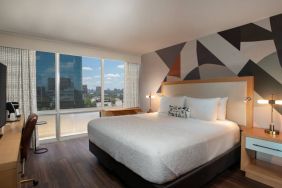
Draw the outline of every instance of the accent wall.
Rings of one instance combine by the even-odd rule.
[[[149,104],[145,97],[149,92],[156,93],[160,92],[160,86],[163,81],[207,79],[234,76],[255,76],[255,100],[262,99],[269,99],[273,93],[276,99],[282,99],[282,14],[280,14],[260,21],[233,28],[191,41],[178,44],[149,53],[142,55],[141,60],[140,85],[140,105],[143,110],[148,110]],[[270,114],[271,110],[270,105],[260,105],[255,102],[254,113],[254,119],[255,127],[268,127],[270,120]],[[275,106],[274,117],[274,122],[277,128],[282,131],[282,106]],[[153,110],[158,110],[158,98],[153,103]]]

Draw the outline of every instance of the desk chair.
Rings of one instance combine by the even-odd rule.
[[[32,135],[36,125],[38,118],[39,117],[35,114],[30,114],[28,118],[24,127],[23,127],[21,140],[20,151],[22,167],[22,177],[24,176],[25,170],[25,163],[28,156],[29,151],[31,142]],[[38,183],[39,182],[33,179],[26,179],[20,181],[21,185],[23,183],[33,182],[33,184],[35,187]]]

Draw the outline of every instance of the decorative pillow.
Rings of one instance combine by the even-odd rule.
[[[190,116],[190,109],[187,107],[181,107],[170,105],[169,104],[169,108],[168,115],[171,116],[179,117],[184,118],[189,118]]]
[[[184,107],[185,98],[184,96],[178,97],[174,97],[162,96],[160,99],[160,103],[159,112],[164,113],[168,113],[169,109],[169,105],[181,107]]]
[[[197,98],[189,98],[189,106],[191,110],[191,116],[192,118],[204,120],[209,121],[214,121],[217,119],[218,107],[218,102],[220,98],[207,98],[203,99]]]
[[[226,118],[226,109],[228,98],[229,97],[223,97],[225,98],[220,98],[218,105],[218,114],[217,119],[220,120],[225,120]]]

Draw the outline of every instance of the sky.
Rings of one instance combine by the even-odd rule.
[[[104,64],[104,89],[123,89],[124,87],[124,62],[116,60],[113,60],[105,59]],[[82,69],[83,85],[87,85],[88,89],[96,89],[96,86],[101,86],[101,79],[100,75],[101,70],[100,59],[96,58],[82,57]]]

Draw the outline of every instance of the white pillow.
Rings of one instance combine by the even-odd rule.
[[[226,118],[226,109],[228,98],[229,97],[223,97],[225,98],[220,98],[219,102],[218,103],[218,114],[217,119],[220,120],[225,120]]]
[[[185,97],[183,96],[178,97],[174,97],[162,96],[160,99],[160,103],[159,112],[164,113],[168,113],[169,109],[169,105],[181,107],[185,107],[184,106]]]
[[[207,98],[203,99],[197,98],[189,98],[188,105],[191,110],[191,118],[199,119],[209,121],[215,121],[217,118],[219,98]]]

